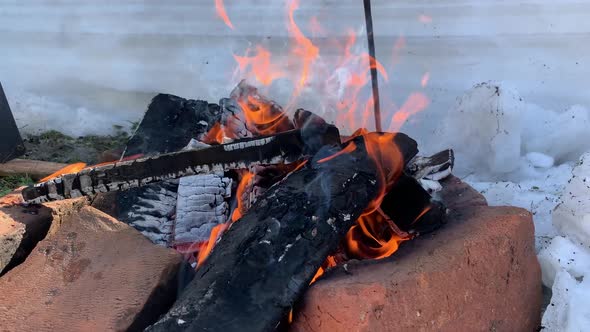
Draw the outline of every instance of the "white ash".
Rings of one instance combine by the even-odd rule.
[[[165,245],[169,245],[173,224],[173,217],[176,205],[177,193],[171,188],[176,188],[178,180],[171,180],[157,186],[150,186],[140,193],[136,202],[122,218],[127,223],[138,230],[156,244]]]
[[[212,174],[203,174],[184,177],[179,180],[178,197],[176,208],[176,220],[174,232],[174,242],[178,243],[195,242],[203,241],[207,240],[212,229],[216,225],[227,222],[229,214],[229,206],[225,199],[231,196],[231,189],[232,179],[223,176],[223,172],[219,172]]]

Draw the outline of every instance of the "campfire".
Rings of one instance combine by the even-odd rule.
[[[420,154],[417,141],[400,130],[410,118],[428,107],[429,99],[418,88],[399,106],[378,93],[380,79],[387,87],[388,73],[376,58],[369,1],[365,1],[368,52],[357,51],[357,34],[349,30],[344,42],[336,40],[330,52],[338,54],[337,62],[327,64],[320,49],[296,22],[297,1],[288,1],[286,22],[291,42],[288,56],[280,58],[260,43],[235,56],[234,89],[215,103],[162,93],[155,96],[120,156],[96,165],[74,163],[17,192],[0,216],[40,215],[47,219],[38,236],[30,236],[31,227],[21,226],[8,241],[9,262],[0,266],[0,289],[7,289],[13,298],[26,293],[14,285],[16,279],[42,269],[41,276],[63,273],[57,282],[45,280],[32,290],[48,298],[43,304],[51,312],[66,288],[99,291],[130,278],[137,278],[137,287],[113,300],[104,295],[104,307],[119,309],[112,317],[83,307],[86,318],[71,323],[79,329],[96,329],[164,331],[380,330],[399,329],[448,329],[455,318],[466,330],[508,330],[512,327],[537,327],[538,321],[530,318],[539,299],[538,265],[530,244],[530,215],[519,210],[489,208],[484,198],[452,175],[455,159],[451,147],[431,155]],[[0,304],[7,325],[37,310]],[[445,300],[450,314],[439,315],[421,290]],[[480,307],[473,294],[491,298],[489,306],[461,316],[454,307]],[[216,12],[228,29],[236,29],[221,0],[215,2]],[[288,80],[289,97],[278,102],[271,87]],[[321,99],[314,108],[303,109],[311,90]],[[123,256],[122,261],[103,263],[102,244],[106,257]],[[520,299],[512,289],[530,280]],[[500,307],[504,290],[514,307]],[[430,73],[417,78],[422,89],[428,85]],[[495,318],[514,314],[514,322],[506,323]],[[322,29],[317,20],[311,21],[312,34]],[[394,59],[404,42],[402,37],[393,48]],[[491,312],[489,320],[478,317],[486,310]],[[123,244],[133,256],[117,250]],[[403,295],[404,288],[417,292]],[[46,325],[55,328],[50,316]],[[505,262],[494,256],[509,257]],[[398,295],[404,302],[397,306]]]
[[[274,102],[259,94],[256,88],[241,82],[228,98],[222,99],[218,105],[167,95],[155,96],[137,131],[129,142],[122,161],[95,166],[73,165],[24,190],[22,194],[27,202],[34,203],[86,196],[94,200],[110,192],[115,195],[116,217],[141,231],[154,242],[174,248],[183,254],[196,269],[196,278],[169,314],[153,327],[158,329],[179,328],[178,321],[202,327],[204,323],[215,324],[214,316],[224,311],[229,299],[244,304],[256,302],[255,311],[263,310],[266,317],[259,320],[259,330],[270,329],[287,316],[292,306],[310,284],[332,267],[345,264],[352,259],[379,259],[391,256],[401,243],[440,227],[445,222],[446,208],[429,194],[441,188],[439,181],[450,175],[454,160],[452,150],[443,151],[431,157],[418,156],[417,143],[404,133],[371,132],[360,128],[352,136],[341,137],[338,129],[310,111],[298,109],[291,118]],[[192,120],[181,118],[163,127],[172,112],[191,113]],[[178,308],[196,301],[202,305],[180,315]],[[268,293],[240,295],[240,290],[268,288]],[[239,315],[245,318],[255,313],[244,310]],[[201,301],[209,291],[211,303]],[[181,127],[187,121],[198,126]],[[235,319],[236,328],[245,323]],[[283,305],[275,305],[279,298]]]

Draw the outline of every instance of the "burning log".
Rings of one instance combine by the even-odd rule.
[[[335,153],[334,148],[321,150],[305,166],[289,175],[281,182],[270,188],[244,216],[233,224],[221,238],[206,261],[197,271],[197,275],[167,315],[149,329],[149,331],[178,331],[183,330],[264,331],[273,330],[287,314],[295,301],[305,290],[323,262],[336,248],[346,233],[377,194],[379,185],[376,165],[366,151],[364,137],[356,137],[340,152]]]
[[[130,139],[122,156],[127,157],[139,154],[144,155],[150,155],[175,152],[185,147],[192,138],[199,138],[206,134],[221,117],[221,110],[218,105],[199,100],[188,100],[177,96],[166,94],[157,94],[152,100],[143,118],[136,131]]]
[[[22,194],[25,200],[31,202],[39,202],[84,196],[93,196],[102,192],[125,190],[146,185],[155,182],[179,178],[185,176],[234,169],[247,169],[250,165],[261,164],[288,163],[301,159],[309,149],[303,139],[302,130],[293,130],[271,136],[249,139],[245,139],[232,143],[212,146],[206,149],[177,152],[144,158],[85,169],[77,173],[67,174],[24,189]],[[323,138],[324,144],[333,144],[340,141],[338,131],[335,127],[329,126]]]

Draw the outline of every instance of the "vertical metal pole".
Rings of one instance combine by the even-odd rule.
[[[366,27],[367,33],[368,47],[370,58],[370,69],[372,84],[372,92],[374,104],[374,108],[375,126],[377,131],[382,131],[381,121],[380,102],[378,84],[378,75],[376,63],[375,47],[373,30],[373,26],[371,8],[371,4],[370,0],[364,0],[364,4]]]

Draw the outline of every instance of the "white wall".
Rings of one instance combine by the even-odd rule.
[[[60,0],[0,0],[0,77],[20,126],[27,132],[38,129],[58,128],[73,134],[108,131],[112,125],[139,118],[155,92],[166,92],[194,98],[203,98],[213,102],[228,94],[232,86],[233,53],[240,54],[250,44],[264,43],[276,54],[284,54],[288,48],[284,1],[225,0],[228,13],[236,29],[232,31],[215,15],[214,0],[108,0],[104,1]],[[435,128],[437,115],[450,107],[457,96],[477,82],[491,80],[505,80],[518,89],[525,99],[546,107],[560,110],[577,103],[590,106],[590,95],[586,92],[590,84],[590,22],[587,18],[590,2],[570,0],[406,0],[400,1],[372,0],[378,58],[388,69],[392,82],[381,93],[400,105],[411,91],[420,90],[420,78],[428,70],[431,78],[425,93],[433,100],[429,109],[415,118],[406,130],[423,135]],[[362,2],[357,0],[301,0],[301,9],[296,12],[296,21],[306,30],[308,18],[315,15],[329,31],[314,40],[327,64],[335,55],[328,45],[328,37],[344,37],[347,28],[360,29],[364,23]],[[407,41],[396,66],[392,64],[392,46],[401,35]],[[313,110],[318,97],[308,91],[308,98],[300,104]],[[417,18],[422,14],[432,17],[432,23],[422,23]],[[281,101],[287,92],[279,89],[273,97]]]

